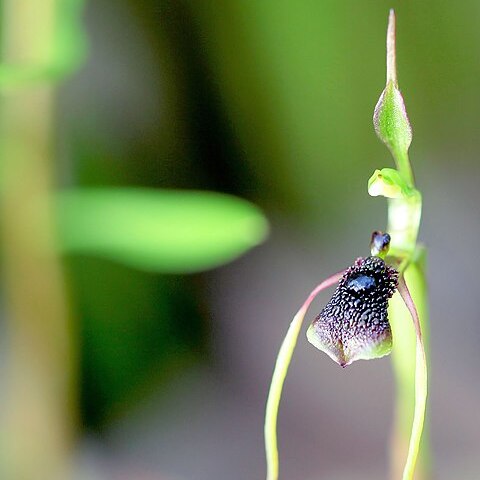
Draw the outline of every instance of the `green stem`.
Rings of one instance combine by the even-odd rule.
[[[60,263],[56,253],[52,198],[53,170],[52,140],[54,111],[54,88],[44,77],[42,81],[25,83],[20,87],[10,83],[7,89],[1,81],[1,127],[0,132],[1,158],[1,221],[3,272],[8,322],[9,356],[8,363],[9,383],[4,432],[0,477],[27,480],[68,478],[68,460],[74,429],[76,363],[72,328],[65,292],[65,284]],[[2,72],[22,70],[30,66],[41,69],[52,61],[57,42],[55,31],[58,10],[63,0],[4,0],[2,7]]]
[[[388,197],[388,232],[391,236],[390,255],[400,262],[402,276],[399,289],[403,291],[404,303],[398,293],[390,300],[389,315],[393,336],[392,361],[396,384],[397,405],[392,447],[392,480],[411,480],[413,476],[422,436],[426,403],[427,383],[426,358],[424,352],[425,334],[422,342],[421,330],[427,331],[427,307],[428,303],[424,270],[424,250],[416,244],[421,219],[422,199],[420,192],[415,187],[413,174],[409,159],[408,150],[412,140],[412,131],[407,115],[403,98],[399,90],[396,70],[395,13],[391,10],[387,32],[387,84],[376,106],[374,116],[374,126],[377,134],[393,155],[397,170],[388,169],[377,170],[369,181],[369,194]],[[421,462],[416,478],[426,478],[426,443],[424,439],[422,449]],[[415,330],[409,329],[410,315],[414,320]],[[404,279],[410,287],[413,299],[409,296]]]
[[[264,429],[267,469],[266,480],[277,480],[279,471],[277,436],[277,422],[279,406],[284,382],[303,321],[308,308],[319,292],[337,283],[345,272],[339,272],[319,284],[311,293],[294,317],[291,323],[278,353],[276,362],[273,373],[266,406],[265,423]]]
[[[414,193],[408,197],[396,198],[388,198],[388,225],[387,230],[391,237],[390,255],[411,261],[416,249],[417,243],[418,232],[420,224],[422,207],[422,199],[420,193],[414,189]]]

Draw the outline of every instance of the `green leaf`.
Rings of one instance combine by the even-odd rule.
[[[163,190],[154,190],[138,188],[100,188],[71,190],[61,193],[58,198],[60,245],[64,252],[92,255],[110,259],[143,270],[171,273],[190,273],[215,267],[232,260],[264,240],[268,231],[267,222],[257,207],[243,200],[229,195],[210,192]]]

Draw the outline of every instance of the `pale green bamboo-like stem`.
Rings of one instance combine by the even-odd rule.
[[[52,198],[51,194],[54,181],[52,145],[54,108],[54,87],[45,78],[17,87],[13,84],[1,91],[0,117],[1,181],[0,193],[3,281],[5,292],[9,347],[6,417],[2,424],[2,456],[0,464],[0,478],[25,480],[64,480],[69,478],[69,458],[74,428],[74,387],[76,375],[76,363],[72,327],[65,292],[62,270],[56,254]],[[54,61],[57,10],[62,0],[3,0],[2,5],[2,64],[10,69],[40,69]]]

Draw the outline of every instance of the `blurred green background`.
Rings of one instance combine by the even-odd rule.
[[[268,242],[233,263],[204,273],[167,273],[143,260],[131,262],[78,244],[62,257],[79,344],[80,380],[79,432],[75,460],[79,478],[200,480],[261,478],[264,474],[262,434],[263,408],[277,347],[293,312],[314,283],[349,264],[353,258],[366,254],[371,230],[385,228],[386,202],[368,197],[366,183],[374,169],[393,165],[390,157],[373,132],[372,113],[385,80],[385,33],[389,7],[396,8],[399,82],[414,131],[411,160],[425,203],[422,237],[430,249],[432,336],[431,419],[437,479],[478,479],[479,421],[475,419],[480,395],[477,369],[480,326],[476,294],[478,267],[479,210],[478,113],[480,106],[480,3],[473,1],[289,1],[98,0],[87,2],[83,18],[88,42],[88,56],[81,68],[58,85],[55,127],[55,177],[59,189],[95,187],[208,190],[239,196],[258,206],[271,222]],[[341,370],[304,344],[295,357],[280,414],[281,460],[285,479],[381,479],[388,475],[387,451],[393,396],[388,358]],[[237,252],[224,258],[228,261],[262,240],[263,233]],[[84,226],[89,233],[102,231],[102,219]],[[122,218],[125,238],[138,227]],[[88,220],[99,212],[94,202]]]

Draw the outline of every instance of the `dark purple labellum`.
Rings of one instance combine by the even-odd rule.
[[[398,280],[398,272],[393,268],[389,266],[379,257],[358,258],[352,267],[347,270],[340,281],[331,299],[312,323],[307,332],[308,340],[314,345],[344,367],[356,360],[378,358],[390,353],[392,346],[392,335],[387,314],[388,301],[395,292]]]

